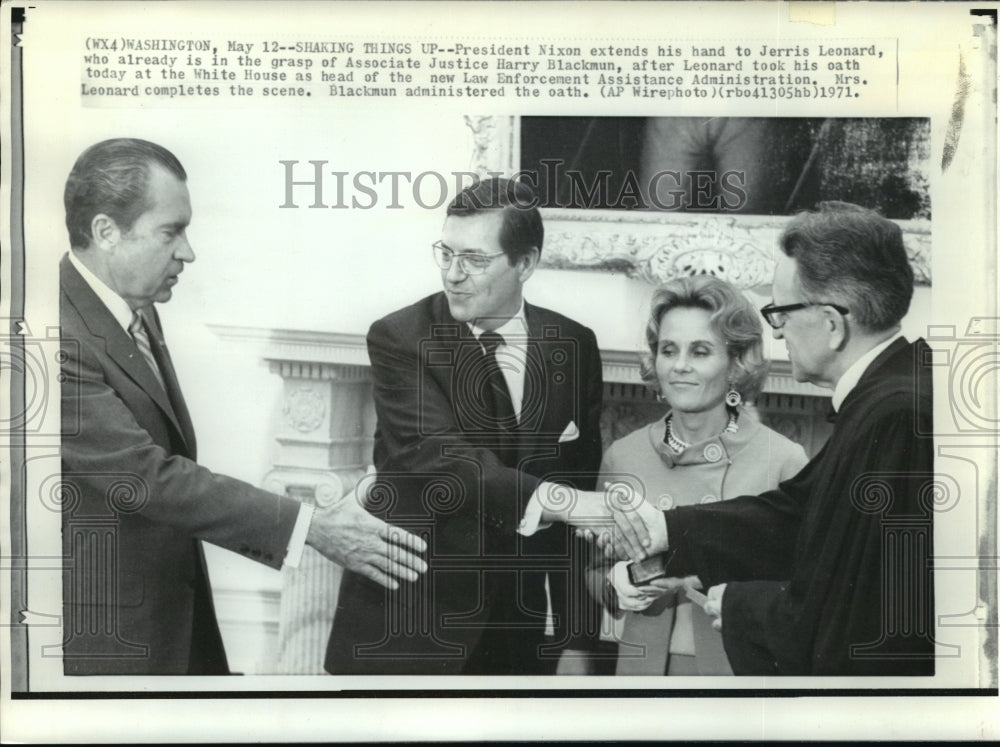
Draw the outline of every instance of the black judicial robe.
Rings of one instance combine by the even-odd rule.
[[[718,503],[679,508],[666,512],[671,576],[699,575],[706,586],[727,582],[722,611],[724,647],[736,675],[933,675],[934,615],[932,572],[933,455],[930,351],[923,339],[911,344],[900,338],[878,356],[843,402],[827,445],[794,477],[766,493]]]

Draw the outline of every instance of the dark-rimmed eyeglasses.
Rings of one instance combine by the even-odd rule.
[[[775,329],[779,329],[783,327],[787,321],[788,315],[791,312],[811,307],[823,306],[827,306],[834,309],[842,315],[847,315],[850,311],[841,305],[823,302],[801,302],[792,304],[778,306],[772,303],[761,307],[759,311],[769,325]]]
[[[445,245],[440,240],[432,244],[433,253],[436,264],[443,270],[448,270],[454,261],[457,261],[460,271],[467,275],[480,275],[486,271],[494,259],[505,254],[505,252],[499,252],[494,254],[474,253],[457,253]]]

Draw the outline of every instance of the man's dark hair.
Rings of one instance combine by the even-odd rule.
[[[818,204],[817,210],[799,213],[787,225],[780,240],[782,251],[796,261],[798,280],[809,302],[840,302],[849,309],[851,319],[867,331],[880,332],[896,326],[907,313],[913,292],[914,276],[903,244],[901,231],[898,225],[873,211],[850,203],[830,201]]]
[[[80,155],[69,174],[64,191],[64,204],[71,247],[80,249],[88,247],[91,240],[91,221],[96,214],[103,213],[112,218],[124,232],[130,230],[138,217],[152,207],[148,198],[148,186],[151,163],[161,166],[182,181],[186,181],[186,172],[175,156],[163,147],[145,140],[128,138],[117,138],[103,141],[91,146]]]
[[[491,210],[503,210],[503,216],[499,239],[500,246],[506,254],[509,262],[513,264],[528,254],[534,248],[541,252],[544,234],[541,216],[537,207],[538,201],[534,191],[524,183],[496,177],[479,180],[461,191],[447,207],[447,216],[468,217]]]

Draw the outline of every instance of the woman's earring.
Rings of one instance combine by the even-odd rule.
[[[736,390],[732,388],[726,393],[725,401],[728,406],[732,408],[738,407],[742,401],[742,395]]]

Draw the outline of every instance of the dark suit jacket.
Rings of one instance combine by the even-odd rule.
[[[344,574],[325,664],[330,673],[460,673],[487,625],[501,626],[525,661],[525,671],[535,671],[545,626],[545,579],[547,570],[556,622],[556,645],[540,657],[554,662],[560,646],[596,639],[598,613],[585,590],[583,558],[577,556],[578,544],[564,525],[553,526],[527,538],[516,533],[528,500],[542,478],[592,490],[601,453],[599,422],[603,374],[594,332],[555,312],[526,304],[529,344],[520,428],[500,436],[483,422],[477,375],[482,359],[481,348],[466,324],[454,321],[443,293],[437,293],[374,323],[367,335],[378,420],[373,456],[382,489],[373,492],[370,510],[386,520],[426,536],[429,546],[429,570],[421,580],[391,593],[355,574]]]
[[[62,260],[60,309],[65,397],[62,401],[63,546],[71,565],[64,574],[64,669],[67,674],[222,674],[228,671],[199,539],[207,540],[276,568],[281,566],[300,504],[197,466],[195,436],[154,312],[150,337],[168,392],[164,392],[131,338],[67,259]]]

